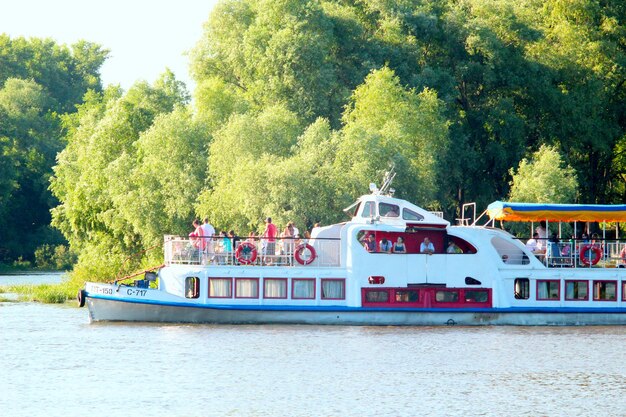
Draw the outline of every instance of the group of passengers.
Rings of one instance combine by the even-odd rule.
[[[561,241],[556,233],[552,233],[549,238],[546,228],[546,224],[543,220],[535,230],[531,239],[528,239],[525,245],[527,249],[538,257],[541,261],[548,260],[552,263],[556,260],[566,260],[572,257],[576,258],[582,247],[589,245],[589,249],[600,249],[604,253],[606,249],[602,240],[596,232],[590,235],[584,230],[579,236],[572,234],[570,241]],[[623,267],[626,263],[626,245],[623,245],[618,255],[619,261],[618,266]]]
[[[398,253],[403,254],[407,253],[407,250],[404,238],[402,236],[398,236],[396,242],[393,242],[385,237],[381,239],[377,246],[374,233],[369,233],[362,242],[364,247],[368,252],[391,253]],[[435,247],[428,237],[425,237],[423,241],[420,244],[420,254],[427,254],[431,255],[435,253]],[[446,253],[451,254],[458,253],[462,253],[462,250],[452,241],[450,241],[447,250],[446,248]]]
[[[364,248],[369,252],[396,253],[406,253],[406,248],[403,237],[399,236],[395,243],[388,239],[384,238],[379,242],[377,251],[377,246],[374,233],[369,233],[363,242]]]
[[[228,264],[234,262],[235,252],[242,240],[233,230],[217,232],[209,222],[207,217],[202,224],[199,219],[194,219],[193,223],[194,231],[189,234],[191,244],[204,256],[203,261],[213,262],[219,264]],[[272,264],[276,256],[292,255],[296,246],[301,242],[300,232],[292,221],[288,222],[282,232],[278,234],[278,228],[272,221],[271,217],[266,217],[265,222],[265,228],[259,236],[254,230],[250,232],[245,242],[249,243],[259,250],[264,264]],[[310,237],[310,233],[306,230],[303,236],[306,240]],[[315,223],[315,227],[319,227],[319,223]]]

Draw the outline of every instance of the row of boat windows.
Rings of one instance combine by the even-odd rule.
[[[417,303],[422,302],[425,294],[430,295],[434,290],[434,301],[437,303],[460,303],[461,301],[465,303],[489,303],[489,291],[486,289],[439,289],[435,290],[401,289],[373,289],[367,288],[363,290],[363,303]]]
[[[291,299],[297,299],[308,300],[317,298],[317,282],[315,278],[262,278],[232,278],[210,277],[208,281],[208,298],[233,298],[258,299],[262,288],[262,298],[267,299],[288,299],[288,293]],[[319,298],[323,300],[345,300],[345,279],[333,278],[322,278],[320,282],[320,291]],[[199,277],[186,277],[185,282],[185,298],[199,298],[201,293]]]
[[[536,293],[536,300],[561,300],[562,296],[561,291],[564,290],[564,299],[567,301],[582,301],[589,300],[591,283],[593,301],[617,301],[618,295],[618,281],[608,280],[565,280],[563,287],[560,280],[537,280],[535,289]],[[525,300],[530,298],[531,292],[531,286],[529,278],[516,278],[514,284],[515,298]],[[622,293],[621,297],[622,301],[626,301],[626,280],[622,284]]]

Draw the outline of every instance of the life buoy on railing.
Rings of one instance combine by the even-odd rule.
[[[306,244],[302,244],[298,245],[295,249],[294,256],[296,261],[302,265],[307,265],[311,263],[315,260],[316,256],[316,252],[312,245]],[[309,255],[307,258],[303,257],[304,252],[309,251]]]
[[[257,257],[257,249],[255,245],[249,242],[242,242],[237,248],[235,252],[235,256],[237,260],[240,264],[246,265],[254,263]]]
[[[590,265],[595,265],[599,262],[602,257],[602,249],[597,246],[589,244],[585,244],[587,245],[582,246],[580,250],[580,254],[579,255],[581,263],[587,266]],[[586,254],[590,249],[594,254],[593,258],[586,257]]]

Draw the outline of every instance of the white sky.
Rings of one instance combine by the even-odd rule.
[[[212,8],[218,0],[110,0],[104,1],[82,0],[11,0],[2,2],[0,9],[0,33],[6,33],[12,38],[21,36],[28,37],[52,38],[61,44],[70,45],[81,39],[97,43],[110,50],[110,56],[100,69],[104,86],[111,84],[119,84],[126,90],[139,79],[152,83],[167,67],[174,72],[177,78],[186,83],[189,91],[193,90],[188,69],[188,58],[183,54],[193,48],[202,35],[203,25],[207,20]]]

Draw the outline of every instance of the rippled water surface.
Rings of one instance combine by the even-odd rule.
[[[0,416],[10,416],[340,416],[626,416],[626,327],[439,327],[230,326],[153,324],[89,324],[86,308],[9,302],[0,304]]]

